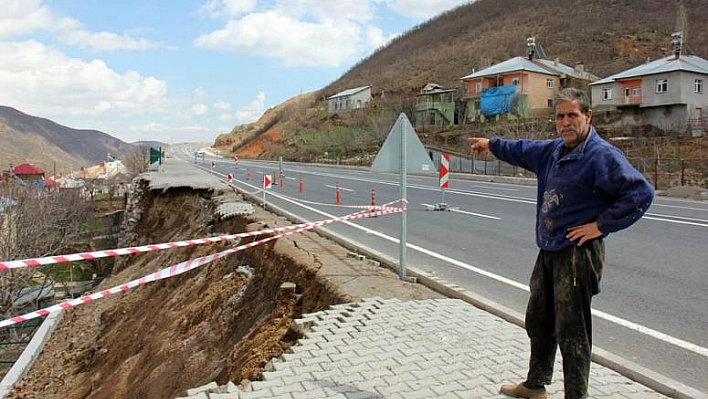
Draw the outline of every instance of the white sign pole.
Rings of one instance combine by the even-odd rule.
[[[269,178],[267,174],[268,173],[263,172],[263,195],[262,206],[265,210],[266,202],[266,189],[269,188],[270,184]]]
[[[407,206],[406,202],[407,194],[407,171],[406,148],[406,123],[401,123],[401,143],[400,176],[400,190],[401,202],[400,206],[404,208],[404,210],[401,214],[400,248],[399,251],[399,265],[400,279],[403,280],[406,278],[406,260],[407,238]],[[400,117],[404,117],[402,113]]]

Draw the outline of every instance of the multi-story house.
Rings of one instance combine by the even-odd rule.
[[[328,102],[328,109],[329,113],[333,113],[366,107],[372,98],[371,90],[371,86],[364,86],[345,90],[327,98]]]
[[[460,78],[467,89],[466,121],[482,121],[501,115],[523,118],[546,116],[553,114],[553,99],[562,88],[575,87],[587,90],[588,84],[600,78],[585,71],[582,64],[571,67],[554,60],[545,59],[542,51],[533,38],[527,39],[528,53],[526,57],[515,57]]]
[[[456,124],[455,115],[455,101],[454,96],[456,89],[447,89],[437,84],[431,83],[427,83],[423,88],[418,96],[416,104],[416,117],[415,119],[416,127],[445,126]]]
[[[608,124],[616,127],[641,130],[656,129],[698,135],[704,133],[708,125],[707,121],[708,99],[705,85],[708,81],[708,61],[698,56],[682,54],[681,33],[673,34],[674,50],[672,55],[646,63],[597,81],[591,84],[593,116],[596,122]]]

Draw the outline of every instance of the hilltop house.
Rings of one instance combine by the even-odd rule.
[[[455,89],[447,89],[435,83],[428,83],[423,87],[416,103],[416,114],[415,121],[416,127],[437,126],[443,126],[456,124],[455,117],[455,101],[454,97]]]
[[[672,55],[641,65],[597,81],[591,84],[594,119],[618,127],[645,129],[650,126],[664,130],[672,130],[697,135],[705,133],[708,123],[705,112],[708,108],[708,96],[705,91],[705,84],[708,80],[708,61],[695,55],[682,55],[681,35],[678,31],[673,37],[674,51]]]
[[[371,90],[371,86],[364,86],[345,90],[332,96],[327,98],[328,102],[328,109],[329,113],[333,113],[366,107],[372,98]]]
[[[571,87],[586,89],[590,83],[600,78],[585,71],[582,64],[572,67],[560,63],[558,59],[552,60],[545,59],[542,50],[531,37],[527,40],[528,53],[527,57],[515,57],[461,78],[467,90],[466,121],[481,121],[500,115],[509,115],[522,118],[545,116],[553,113],[553,98],[562,88]]]

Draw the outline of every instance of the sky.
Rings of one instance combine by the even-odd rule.
[[[337,79],[358,62],[399,35],[440,13],[470,1],[468,0],[0,0],[0,105],[12,107],[30,115],[42,117],[72,128],[100,130],[124,141],[156,140],[171,144],[183,142],[212,142],[219,134],[228,132],[235,126],[256,121],[265,110],[299,94],[320,89]]]

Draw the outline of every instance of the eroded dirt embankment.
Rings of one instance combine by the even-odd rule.
[[[350,299],[316,275],[329,249],[312,250],[320,239],[311,232],[275,241],[233,254],[181,275],[152,283],[66,311],[63,319],[31,371],[8,398],[78,399],[129,398],[172,398],[184,394],[185,390],[212,381],[222,384],[258,378],[261,369],[269,359],[280,354],[299,337],[292,318]],[[171,189],[166,192],[144,190],[132,217],[132,228],[126,232],[122,247],[168,242],[282,225],[285,221],[258,209],[253,216],[216,220],[213,215],[215,205],[211,192],[186,189]],[[204,256],[230,247],[225,243],[138,254],[118,258],[114,275],[97,289],[109,288],[149,274],[184,260]],[[278,297],[278,289],[282,282],[295,282],[298,296]]]

